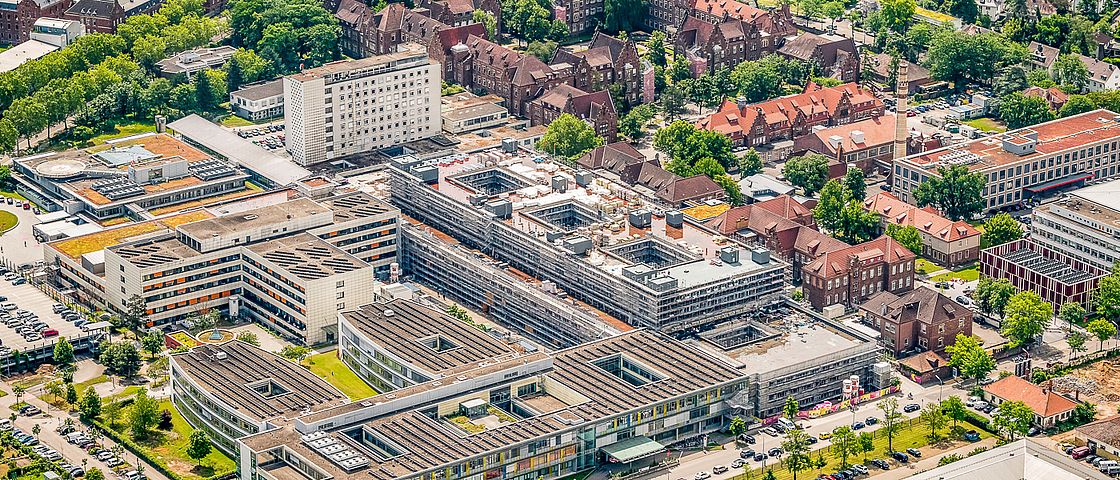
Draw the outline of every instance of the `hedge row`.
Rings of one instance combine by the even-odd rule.
[[[105,435],[124,447],[138,457],[146,461],[171,480],[185,480],[184,477],[173,471],[161,459],[150,456],[148,450],[141,447],[132,440],[110,428],[99,420],[95,420],[91,423],[101,430]],[[237,472],[224,472],[210,477],[204,477],[204,480],[218,480],[227,478]]]

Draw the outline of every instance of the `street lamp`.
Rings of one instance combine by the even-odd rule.
[[[938,380],[939,384],[939,403],[942,402],[942,397],[944,384],[938,373],[935,372],[935,378]]]

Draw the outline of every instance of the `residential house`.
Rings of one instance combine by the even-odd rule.
[[[417,7],[427,9],[429,17],[451,26],[464,26],[474,23],[473,14],[474,10],[481,10],[493,16],[497,25],[497,32],[501,32],[502,20],[502,14],[499,0],[421,0],[417,2]]]
[[[879,192],[864,201],[865,208],[880,215],[884,231],[889,224],[904,226],[914,226],[918,231],[923,242],[921,256],[946,267],[952,267],[977,261],[979,259],[981,232],[971,225],[961,220],[954,221],[944,217],[931,207],[920,208],[905,202],[888,192]]]
[[[62,15],[62,19],[78,21],[84,25],[88,33],[115,33],[116,27],[130,16],[154,12],[163,3],[158,0],[139,0],[131,1],[109,0],[77,0]]]
[[[935,381],[942,382],[953,377],[953,368],[944,357],[932,351],[924,351],[898,360],[899,371],[912,381],[921,385],[925,385]]]
[[[620,85],[623,90],[623,98],[632,106],[642,102],[642,62],[634,42],[628,39],[624,41],[596,30],[590,44],[586,50],[574,51],[567,48],[558,49],[550,63],[558,67],[562,64],[571,66],[574,72],[574,87],[589,92],[603,90],[613,85]]]
[[[573,67],[566,65],[549,66],[532,55],[522,54],[484,39],[476,35],[469,35],[464,45],[453,47],[451,76],[444,78],[470,88],[485,90],[504,99],[511,108],[511,113],[521,116],[527,116],[530,101],[560,84],[571,84],[573,80]]]
[[[1044,88],[1035,86],[1031,86],[1023,91],[1023,95],[1042,98],[1047,102],[1051,109],[1058,111],[1068,100],[1069,95],[1064,92],[1059,88],[1055,86]]]
[[[706,200],[719,200],[725,198],[726,192],[722,187],[704,175],[681,177],[662,168],[658,159],[649,160],[631,145],[625,142],[614,142],[594,149],[577,159],[576,163],[581,167],[613,181],[618,181],[634,187],[635,191],[654,198],[670,206],[677,207]]]
[[[1051,428],[1056,426],[1058,422],[1065,421],[1071,417],[1078,403],[1055,392],[1047,386],[1037,385],[1017,376],[1012,375],[1001,379],[983,387],[983,399],[997,406],[1005,402],[1014,401],[1024,402],[1034,413],[1034,419],[1033,424],[1042,428]]]
[[[749,205],[735,207],[707,221],[706,225],[719,233],[747,244],[763,246],[790,264],[789,277],[794,284],[801,283],[803,266],[813,261],[826,253],[849,248],[848,244],[818,231],[810,208],[787,195],[782,195],[772,199]]]
[[[734,144],[741,146],[756,146],[779,140],[794,140],[811,132],[813,127],[843,125],[883,115],[883,101],[853,82],[833,87],[822,87],[810,81],[803,93],[752,104],[741,98],[736,101],[725,101],[718,111],[696,122],[699,128],[719,132],[729,136]]]
[[[777,52],[781,55],[817,66],[821,76],[839,79],[843,82],[858,82],[860,74],[860,55],[853,39],[836,35],[819,35],[805,32],[795,38],[787,41]]]
[[[1050,71],[1060,52],[1057,48],[1035,41],[1031,41],[1028,46],[1028,60],[1034,68]]]
[[[871,297],[858,308],[871,325],[880,332],[880,343],[897,358],[906,357],[909,353],[927,351],[943,354],[947,346],[953,345],[958,334],[970,336],[972,332],[973,312],[966,307],[930,288],[924,286],[899,295],[888,291],[883,291]]]
[[[757,24],[733,18],[714,24],[689,15],[678,30],[674,39],[674,48],[676,52],[687,56],[691,63],[696,63],[701,71],[710,72],[722,69],[732,69],[737,65],[745,61],[752,61],[774,52],[780,39],[760,29]]]
[[[894,92],[894,85],[887,84],[894,75],[891,68],[892,58],[889,54],[872,54],[869,59],[872,65],[873,85],[876,90],[882,92]],[[933,81],[928,70],[917,63],[907,62],[907,89],[908,95],[921,94],[928,87],[937,82]]]
[[[909,291],[913,287],[915,255],[892,238],[884,236],[856,245],[823,254],[802,267],[804,295],[815,310],[838,304],[850,307],[861,304],[876,293],[883,291],[898,293]]]
[[[529,103],[528,115],[532,126],[547,125],[553,122],[562,114],[567,113],[575,116],[591,125],[597,134],[612,142],[617,138],[618,115],[612,98],[608,90],[602,90],[592,93],[588,93],[567,84],[560,84]]]

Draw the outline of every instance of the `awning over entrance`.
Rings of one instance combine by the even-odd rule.
[[[1032,193],[1039,193],[1051,189],[1068,185],[1080,181],[1089,180],[1093,178],[1093,174],[1089,173],[1085,173],[1083,174],[1077,174],[1053,180],[1037,185],[1025,188],[1026,191]]]
[[[645,458],[665,452],[665,447],[659,443],[645,436],[638,436],[629,438],[601,448],[602,452],[607,455],[608,459],[612,462],[619,462],[626,463]]]

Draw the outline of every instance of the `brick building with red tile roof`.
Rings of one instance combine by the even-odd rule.
[[[1013,375],[1001,379],[983,387],[983,399],[997,406],[1007,401],[1020,401],[1027,405],[1035,414],[1034,424],[1043,428],[1050,428],[1071,417],[1078,403],[1053,391],[1047,387],[1034,384],[1022,378]]]
[[[883,115],[883,103],[869,91],[852,82],[834,87],[822,87],[810,81],[804,93],[749,105],[743,98],[736,101],[728,100],[723,103],[718,111],[697,122],[698,128],[722,133],[730,137],[734,144],[742,146],[754,146],[781,140],[793,140],[810,133],[813,127],[842,125]]]
[[[913,288],[915,255],[892,238],[886,235],[857,245],[825,253],[802,267],[802,277],[805,296],[816,310],[836,303],[852,307],[860,304],[878,292],[887,291],[894,293],[906,292]]]
[[[972,262],[979,259],[981,232],[965,221],[953,221],[940,215],[936,210],[930,207],[920,208],[905,202],[888,192],[880,192],[864,201],[865,208],[880,215],[882,226],[885,230],[888,224],[916,227],[922,239],[922,256],[943,266],[950,267]]]

